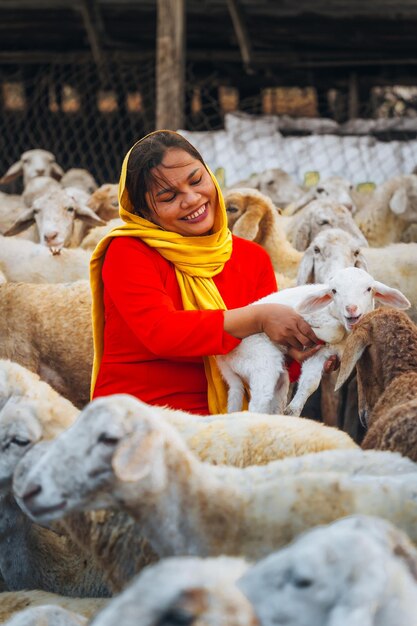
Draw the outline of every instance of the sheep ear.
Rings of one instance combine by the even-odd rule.
[[[310,202],[315,196],[315,189],[308,190],[309,191],[296,201],[287,205],[283,211],[283,215],[287,215],[290,216],[295,214]]]
[[[0,178],[0,184],[5,184],[11,182],[21,175],[23,172],[23,165],[22,161],[19,160],[19,161],[13,164],[2,178]]]
[[[405,310],[411,307],[410,301],[402,294],[402,292],[396,289],[388,287],[388,286],[378,281],[374,281],[374,295],[375,299],[386,305],[399,309]]]
[[[136,430],[132,435],[123,440],[118,446],[112,458],[112,466],[116,477],[123,482],[136,482],[144,478],[150,474],[158,449],[162,447],[163,439],[162,434],[156,430],[144,435]]]
[[[302,251],[306,250],[311,242],[311,225],[309,221],[303,220],[299,227],[298,227],[296,231],[296,235],[294,239],[294,246],[297,250]]]
[[[309,284],[314,282],[314,253],[312,249],[308,248],[305,252],[301,260],[298,271],[297,278],[297,285]]]
[[[312,313],[320,310],[326,307],[333,299],[331,291],[328,287],[322,287],[324,289],[312,295],[307,296],[295,309],[301,314]]]
[[[30,227],[35,221],[34,212],[32,208],[29,208],[22,212],[16,221],[7,231],[2,234],[5,236],[11,236],[16,235]]]
[[[348,336],[342,357],[339,372],[335,387],[336,392],[346,381],[349,377],[357,363],[359,361],[366,349],[371,343],[366,329],[362,328],[354,332]]]
[[[101,225],[105,225],[106,221],[101,219],[91,208],[84,204],[76,204],[75,210],[76,214],[76,217],[80,219],[90,225],[94,226]]]
[[[256,237],[259,231],[259,226],[261,221],[265,214],[265,209],[255,204],[253,204],[248,206],[246,210],[235,223],[232,230],[234,235],[253,241]]]
[[[51,167],[51,177],[59,181],[63,177],[64,173],[64,171],[57,163],[53,163]]]
[[[366,260],[362,253],[360,253],[356,258],[355,262],[354,267],[362,269],[366,271],[368,271],[368,265]]]
[[[389,206],[392,212],[397,215],[401,215],[406,211],[408,202],[408,198],[407,191],[404,187],[399,187],[392,196],[389,202]]]

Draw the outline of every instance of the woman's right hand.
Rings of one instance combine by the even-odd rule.
[[[255,305],[253,309],[259,309],[258,314],[262,331],[273,341],[289,348],[294,348],[298,350],[304,350],[322,342],[318,339],[310,325],[292,308],[288,306],[279,304],[262,304],[260,305]]]

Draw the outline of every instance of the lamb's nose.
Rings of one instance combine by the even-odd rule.
[[[37,176],[42,176],[44,174],[45,170],[43,169],[37,169],[36,172]]]
[[[34,483],[28,485],[25,492],[22,497],[23,503],[27,504],[34,498],[41,493],[42,489],[42,487],[38,484]]]
[[[57,231],[53,231],[53,232],[46,233],[44,236],[44,239],[46,243],[51,243],[57,237],[58,233]]]
[[[347,305],[346,308],[346,310],[350,316],[355,316],[356,312],[357,314],[358,307],[355,305]]]

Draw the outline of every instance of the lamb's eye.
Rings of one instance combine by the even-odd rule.
[[[33,214],[35,214],[35,215],[39,213],[40,211],[40,209],[38,208],[33,208]]]
[[[331,223],[327,220],[323,220],[320,222],[319,223],[320,226],[328,225]]]
[[[70,206],[66,208],[67,212],[70,212],[71,213],[75,211],[75,210],[73,206]]]
[[[116,437],[110,435],[106,433],[101,433],[97,439],[98,443],[102,443],[105,445],[110,446],[114,446],[118,444],[120,440]]]
[[[372,288],[373,287],[368,287],[366,291],[369,292],[371,292]]]
[[[360,253],[360,251],[359,250],[355,250],[354,252],[354,256],[358,256]]]
[[[320,248],[318,246],[314,246],[314,252],[318,254],[321,252]]]
[[[317,193],[321,194],[322,193],[325,191],[324,188],[319,187],[319,189],[318,187],[316,191],[318,192]]]
[[[303,577],[299,577],[301,578],[296,578],[294,581],[294,586],[298,588],[305,588],[309,587],[313,585],[313,581],[311,579]]]
[[[168,610],[157,623],[157,626],[191,626],[195,621],[195,615],[190,614],[190,611],[175,607]]]
[[[230,213],[234,213],[238,212],[238,208],[234,206],[227,206],[226,209],[227,212]]]
[[[336,294],[337,293],[336,289],[333,289],[331,290],[333,294]]]
[[[13,438],[12,438],[10,443],[21,447],[24,447],[30,444],[31,442],[30,440],[19,437],[15,437]]]

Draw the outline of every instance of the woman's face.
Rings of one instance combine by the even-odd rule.
[[[160,165],[151,170],[156,179],[146,194],[147,203],[150,210],[153,222],[168,231],[175,232],[185,236],[196,236],[209,234],[213,227],[217,202],[217,190],[208,172],[202,163],[180,148],[168,148]]]

